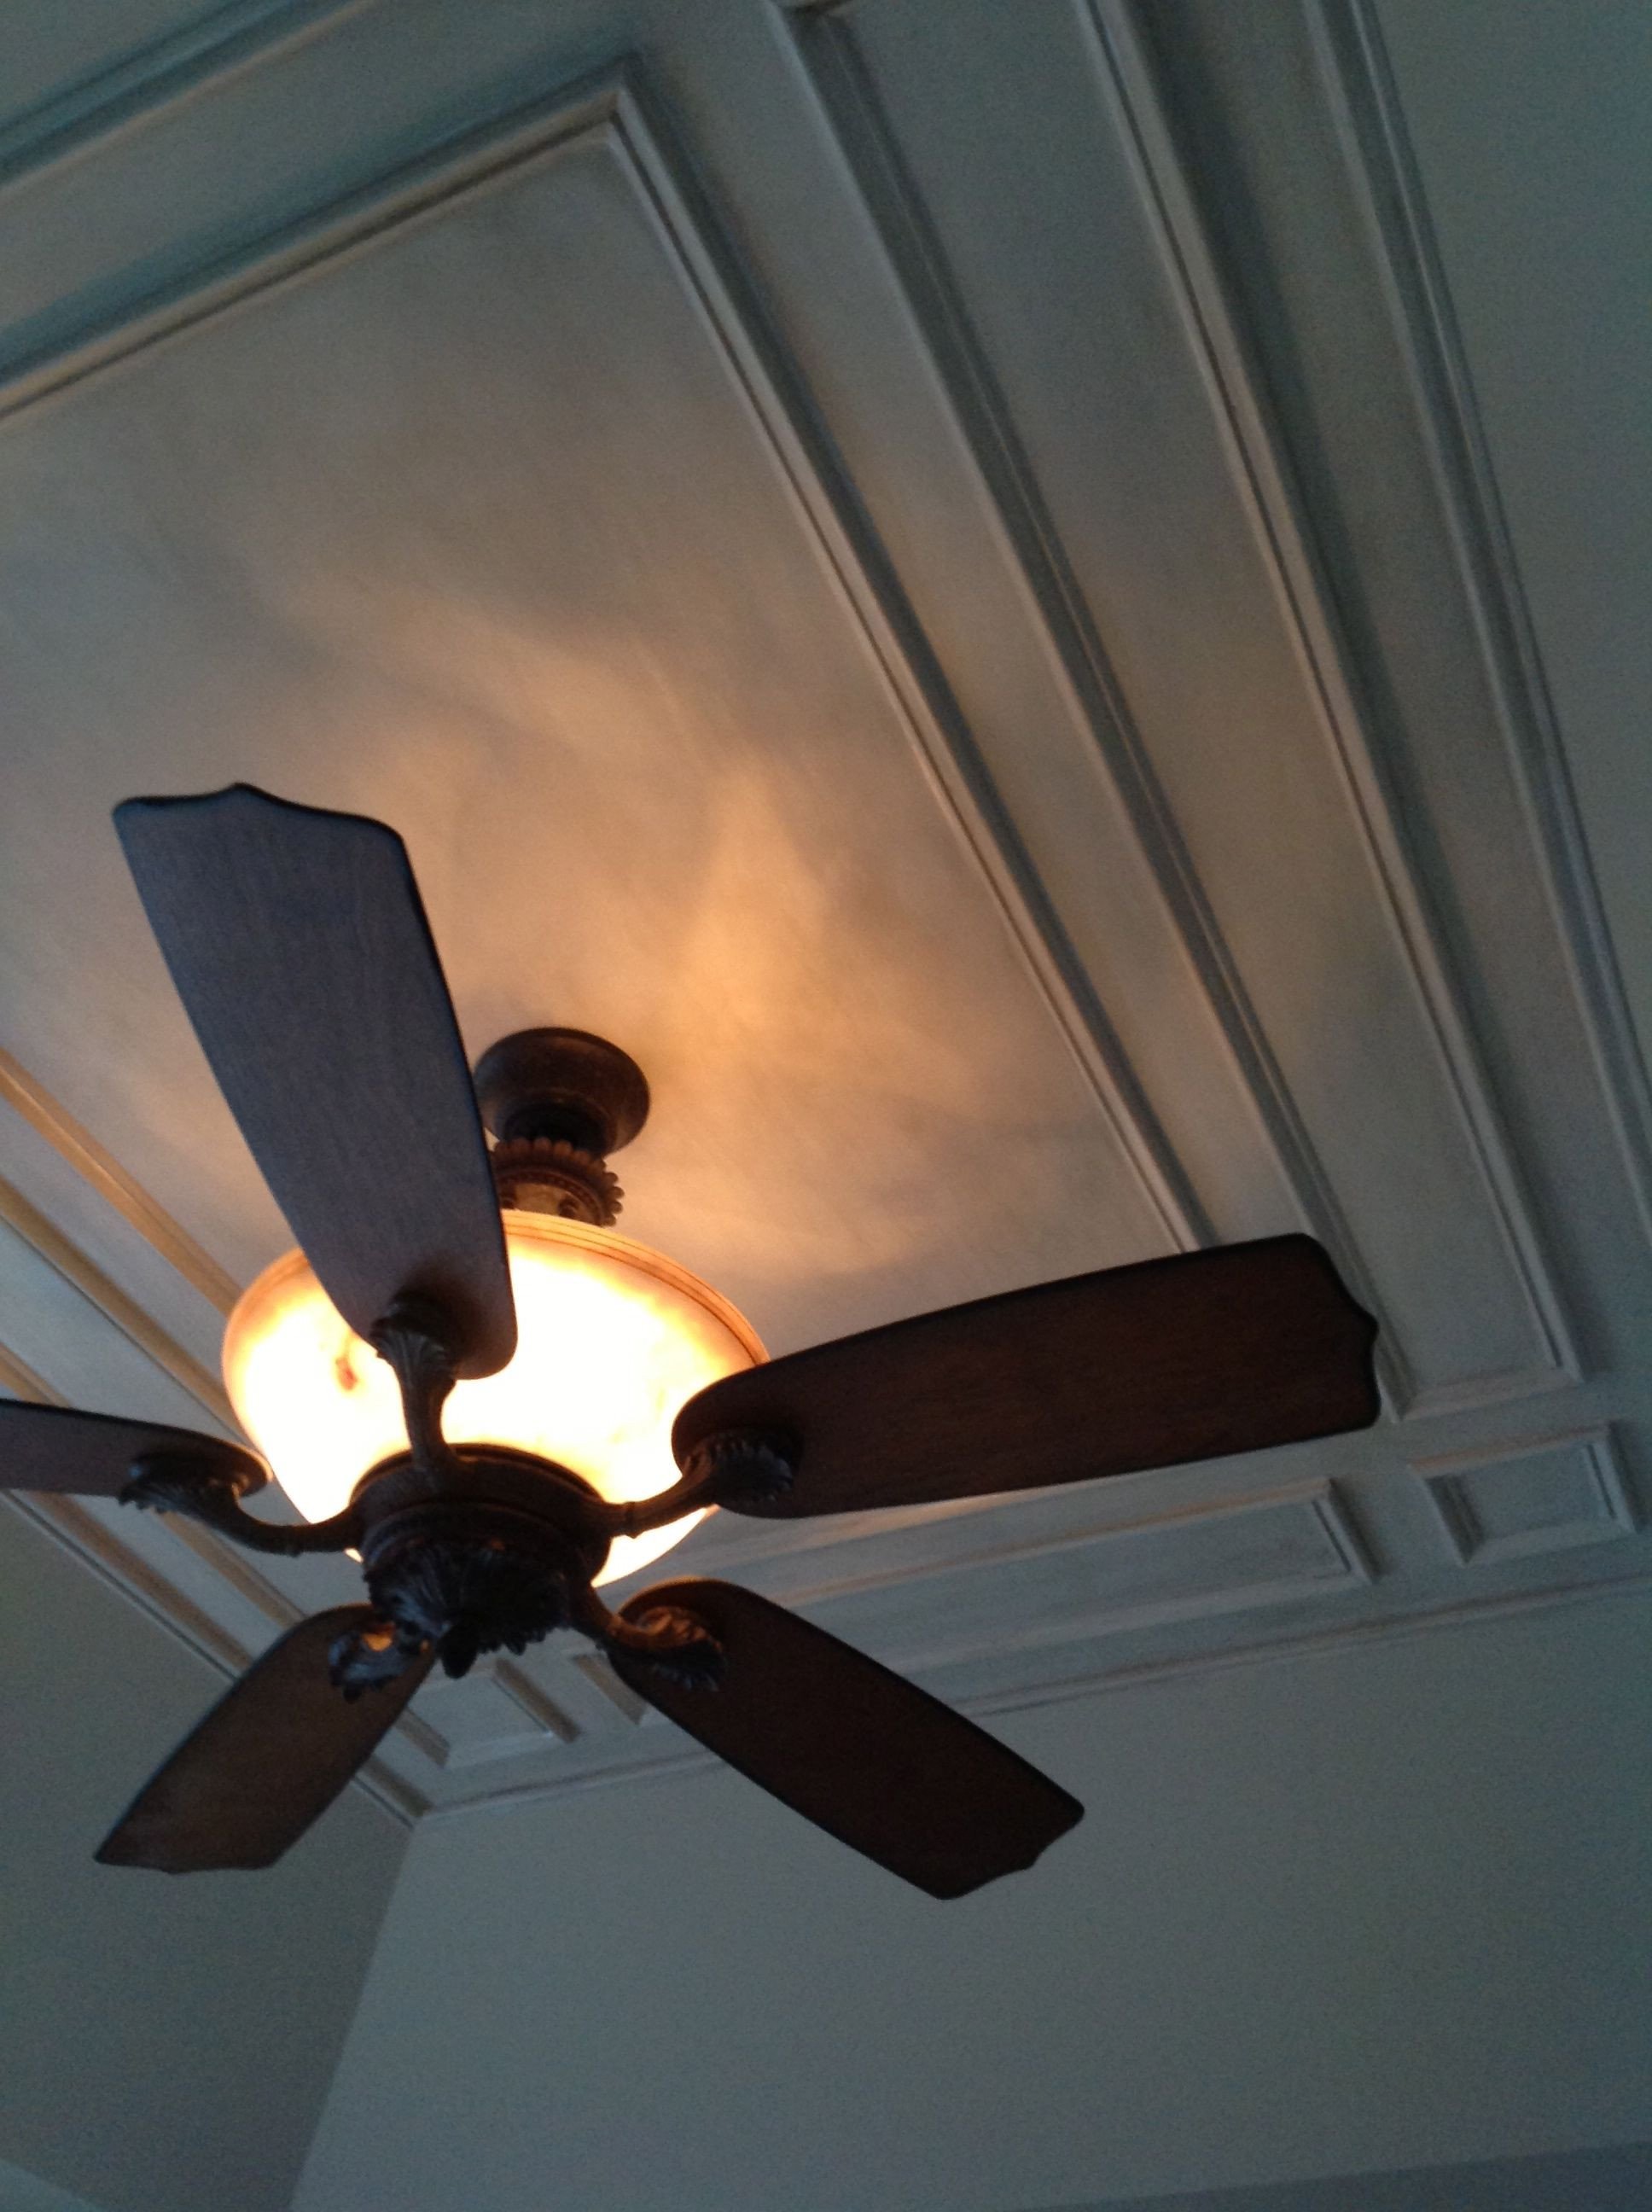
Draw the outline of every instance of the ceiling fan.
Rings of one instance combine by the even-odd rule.
[[[618,1190],[603,1158],[641,1127],[647,1087],[625,1054],[577,1030],[525,1030],[493,1048],[471,1076],[404,847],[384,823],[282,801],[242,784],[210,795],[128,800],[114,817],[146,911],[215,1076],[295,1235],[331,1322],[371,1344],[396,1379],[398,1434],[351,1468],[341,1509],[292,1526],[258,1519],[241,1503],[270,1479],[259,1453],[209,1435],[58,1407],[0,1404],[0,1486],[109,1496],[189,1516],[262,1551],[359,1553],[368,1601],[321,1612],[292,1629],[252,1664],[142,1790],[97,1856],[173,1872],[270,1864],[307,1829],[371,1753],[438,1661],[457,1674],[482,1653],[573,1627],[593,1639],[631,1690],[810,1820],[935,1897],[953,1897],[1030,1863],[1083,1815],[1079,1803],[990,1735],[870,1658],[745,1588],[678,1577],[608,1607],[594,1589],[614,1544],[675,1528],[703,1507],[785,1519],[1023,1491],[1307,1440],[1374,1421],[1373,1325],[1312,1239],[1291,1235],[1109,1270],[960,1305],[765,1362],[750,1334],[671,1413],[666,1487],[615,1497],[547,1453],[506,1442],[484,1413],[471,1442],[446,1436],[443,1409],[512,1362],[518,1331],[501,1201],[549,1212],[597,1268]],[[345,1371],[341,1353],[325,1379],[358,1395],[374,1377]],[[668,1262],[616,1238],[619,1263]]]

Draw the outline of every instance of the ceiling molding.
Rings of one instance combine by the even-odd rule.
[[[0,1491],[0,1501],[228,1680],[239,1677],[257,1654],[184,1591],[165,1569],[136,1551],[74,1497]],[[161,1370],[179,1383],[235,1433],[239,1431],[227,1399],[136,1304],[125,1296],[21,1194],[0,1181],[0,1217]],[[207,1565],[227,1589],[249,1603],[278,1635],[305,1616],[237,1547],[202,1524],[170,1515],[164,1519],[167,1536]],[[142,1228],[147,1221],[170,1225],[168,1218],[128,1175],[64,1115],[61,1125],[83,1141],[56,1147],[98,1196]],[[369,1762],[355,1778],[356,1786],[404,1826],[417,1817],[428,1801],[381,1759]],[[0,1342],[0,1390],[27,1402],[64,1407],[69,1399]],[[394,1731],[439,1765],[443,1752],[441,1739],[416,1713],[402,1715]],[[0,1079],[20,1078],[17,1088],[30,1103],[50,1100],[7,1055]],[[165,1243],[150,1238],[164,1258],[173,1258]]]
[[[222,1387],[47,1218],[23,1194],[0,1178],[0,1219],[154,1364],[174,1381],[231,1435],[240,1434],[235,1416]]]
[[[194,1604],[160,1572],[122,1544],[74,1498],[9,1492],[3,1494],[4,1503],[88,1570],[104,1587],[114,1590],[195,1654],[231,1679],[249,1663],[252,1655],[203,1609]]]
[[[462,1681],[452,1682],[434,1675],[421,1694],[422,1746],[435,1765],[442,1768],[474,1769],[510,1760],[547,1747],[547,1743],[572,1744],[585,1733],[580,1725],[517,1665],[495,1654],[479,1658]]]
[[[1381,1324],[1378,1360],[1388,1397],[1401,1407],[1416,1404],[1420,1391],[1312,1137],[1294,1099],[1114,673],[946,256],[908,167],[854,32],[854,11],[836,0],[805,0],[787,15],[823,109],[843,150],[914,315],[941,388],[1024,582],[1027,619],[1041,629],[1063,679],[1067,712],[1099,761],[1148,867],[1169,928],[1202,994],[1234,1076],[1282,1170],[1302,1227],[1324,1243],[1360,1300]]]
[[[237,1673],[248,1663],[249,1654],[243,1646],[151,1565],[131,1550],[72,1496],[3,1491],[0,1499],[88,1568],[105,1586],[116,1590],[201,1656],[227,1673]],[[230,1583],[252,1599],[278,1628],[295,1625],[300,1614],[232,1549],[208,1529],[173,1519],[171,1532],[186,1540]],[[63,1407],[70,1401],[0,1343],[0,1389],[26,1403]]]
[[[22,1359],[0,1342],[0,1390],[25,1402],[53,1405],[65,1405],[68,1401]]]
[[[102,61],[28,108],[0,120],[0,192],[56,162],[79,154],[115,132],[154,118],[173,105],[253,62],[273,58],[318,29],[367,5],[369,0],[221,0],[221,4],[191,16],[164,34]]]
[[[3,1491],[0,1498],[66,1551],[79,1559],[108,1587],[118,1589],[189,1647],[215,1663],[238,1672],[248,1661],[245,1649],[158,1571],[120,1541],[72,1496]],[[270,1585],[210,1531],[179,1519],[170,1523],[173,1534],[197,1539],[193,1548],[259,1606],[279,1627],[293,1626],[300,1616]],[[65,1408],[71,1401],[3,1345],[0,1343],[0,1389],[25,1402]]]
[[[1115,109],[1115,125],[1135,167],[1141,198],[1230,455],[1235,483],[1246,504],[1315,709],[1316,718],[1359,833],[1378,899],[1412,985],[1523,1304],[1535,1354],[1528,1367],[1421,1390],[1399,1388],[1396,1408],[1403,1419],[1504,1401],[1577,1382],[1582,1373],[1570,1321],[1529,1206],[1524,1176],[1506,1130],[1438,928],[1370,748],[1357,681],[1284,439],[1228,301],[1227,281],[1212,250],[1203,214],[1127,0],[1086,0],[1081,16],[1093,38],[1099,76]]]
[[[462,130],[347,192],[327,196],[296,215],[254,232],[216,259],[172,280],[136,292],[106,312],[90,316],[49,343],[0,363],[0,422],[4,422],[154,346],[176,341],[216,315],[287,283],[299,281],[339,253],[371,243],[380,232],[420,217],[522,162],[611,118],[618,89],[611,72],[599,77],[582,80],[559,96]]]
[[[612,1762],[600,1769],[544,1781],[518,1783],[494,1789],[485,1796],[431,1806],[421,1820],[438,1827],[459,1819],[507,1813],[544,1803],[550,1800],[607,1788],[641,1783],[672,1781],[694,1773],[716,1770],[723,1764],[714,1753],[697,1748],[657,1757]]]
[[[1236,1516],[1299,1519],[1303,1510],[1336,1559],[1336,1579],[1367,1583],[1374,1579],[1369,1548],[1344,1498],[1328,1479],[1315,1478],[1254,1492],[1242,1498],[1151,1510],[1123,1520],[1108,1515],[1105,1486],[1077,1486],[1072,1492],[1072,1524],[1044,1530],[1031,1528],[1010,1498],[969,1501],[997,1509],[989,1518],[944,1513],[918,1525],[928,1554],[891,1553],[891,1539],[903,1532],[867,1525],[858,1539],[824,1542],[820,1565],[810,1571],[815,1553],[795,1545],[755,1556],[753,1548],[718,1549],[717,1569],[768,1569],[764,1584],[793,1605],[808,1607],[896,1585],[905,1589],[936,1576],[952,1577],[979,1566],[999,1567],[1134,1540],[1175,1535],[1194,1526],[1209,1529]],[[1223,1595],[1248,1602],[1255,1583],[1232,1584]],[[1120,1621],[1127,1615],[1110,1595],[1105,1601],[1110,1619]],[[1293,1575],[1268,1577],[1267,1588],[1299,1579]],[[854,1559],[862,1544],[875,1558],[858,1565]],[[785,1573],[783,1590],[773,1583],[777,1567]],[[934,1544],[944,1526],[945,1549]],[[874,1516],[849,1516],[871,1525]]]
[[[1601,1425],[1555,1437],[1529,1438],[1518,1444],[1414,1460],[1412,1467],[1434,1506],[1453,1557],[1460,1565],[1482,1568],[1509,1560],[1638,1534],[1642,1522],[1611,1426]]]
[[[125,1218],[164,1261],[227,1317],[240,1295],[239,1286],[122,1168],[119,1164],[11,1054],[0,1048],[0,1103],[9,1106],[57,1152],[89,1189]]]
[[[1137,82],[1108,47],[1112,15],[1080,11],[1095,49],[1098,122],[1130,163],[1145,229],[1229,451],[1231,474],[1272,582],[1273,597],[1376,896],[1370,901],[1395,975],[1439,1077],[1438,1099],[1463,1147],[1462,1173],[1483,1205],[1487,1246],[1500,1255],[1485,1285],[1507,1316],[1503,1342],[1484,1366],[1422,1377],[1407,1355],[1404,1283],[1382,1288],[1243,979],[1141,738],[1133,730],[1037,478],[884,97],[865,40],[879,11],[809,8],[788,15],[805,76],[900,289],[940,395],[1021,580],[1020,613],[1066,676],[1063,713],[1097,762],[1106,761],[1118,807],[1128,819],[1177,954],[1195,975],[1233,1079],[1304,1225],[1322,1240],[1382,1328],[1379,1358],[1388,1401],[1408,1419],[1503,1404],[1576,1384],[1582,1370],[1568,1313],[1531,1205],[1525,1170],[1469,1015],[1470,988],[1453,970],[1419,864],[1406,845],[1355,696],[1347,650],[1255,368],[1243,353],[1144,63]],[[1200,1070],[1225,1105],[1225,1083]]]
[[[81,1556],[112,1586],[120,1587],[200,1655],[238,1671],[249,1662],[249,1650],[215,1622],[203,1637],[196,1625],[209,1617],[147,1559],[140,1556],[72,1496],[0,1491],[0,1499],[47,1531],[62,1547]],[[167,1534],[210,1565],[228,1587],[247,1600],[279,1632],[296,1625],[302,1613],[253,1565],[244,1553],[207,1527],[181,1516],[167,1516]],[[71,1401],[0,1342],[0,1389],[26,1402],[66,1407]]]
[[[1503,1619],[1591,1603],[1610,1595],[1637,1596],[1652,1586],[1652,1567],[1624,1572],[1606,1583],[1594,1578],[1507,1593],[1466,1596],[1452,1603],[1380,1619],[1266,1635],[1238,1645],[1085,1668],[1035,1686],[948,1698],[957,1709],[986,1723],[993,1718],[1258,1665],[1291,1663],[1351,1644],[1385,1643],[1453,1631]],[[715,1754],[693,1748],[653,1758],[616,1761],[599,1770],[501,1786],[483,1797],[432,1806],[422,1818],[436,1827],[484,1816],[506,1814],[596,1790],[676,1780],[720,1768]]]
[[[1306,12],[1336,126],[1388,287],[1392,322],[1411,380],[1509,764],[1523,805],[1544,889],[1644,1234],[1652,1239],[1652,1081],[1631,1013],[1532,617],[1398,92],[1372,0],[1308,0]]]
[[[1010,1544],[981,1565],[995,1577],[1016,1563],[1047,1560],[1063,1552],[1094,1557],[1093,1589],[1084,1601],[1062,1612],[1051,1606],[1016,1628],[981,1613],[979,1626],[957,1626],[950,1616],[967,1609],[948,1601],[948,1623],[938,1635],[922,1633],[896,1654],[900,1669],[919,1676],[1006,1655],[1037,1652],[1175,1622],[1259,1611],[1298,1597],[1331,1598],[1373,1582],[1369,1551],[1343,1498],[1326,1481],[1317,1480],[1281,1488],[1167,1522],[1081,1532],[1043,1543]],[[790,1604],[820,1604],[882,1585],[868,1578],[786,1595]],[[1224,1541],[1238,1537],[1236,1559],[1223,1558]],[[900,1586],[908,1593],[920,1578],[908,1574]]]
[[[960,1702],[978,1717],[1034,1710],[1158,1682],[1265,1664],[1287,1663],[1345,1646],[1409,1639],[1506,1618],[1587,1604],[1614,1595],[1636,1597],[1652,1587],[1652,1566],[1629,1570],[1606,1582],[1594,1577],[1492,1595],[1472,1595],[1388,1616],[1268,1636],[1227,1648],[1157,1657],[1077,1674],[1030,1689],[990,1692]]]

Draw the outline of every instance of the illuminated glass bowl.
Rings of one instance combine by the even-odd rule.
[[[669,1443],[674,1416],[689,1396],[714,1380],[764,1360],[764,1348],[744,1316],[709,1285],[661,1254],[605,1230],[547,1215],[508,1210],[502,1216],[519,1335],[513,1358],[495,1376],[457,1383],[444,1407],[443,1427],[449,1442],[503,1444],[559,1462],[616,1503],[653,1497],[679,1479]],[[276,1261],[243,1294],[227,1324],[223,1358],[226,1386],[238,1416],[299,1512],[313,1522],[342,1511],[363,1474],[407,1447],[398,1386],[387,1364],[342,1320],[300,1250]],[[629,1576],[677,1544],[704,1515],[695,1513],[638,1537],[616,1539],[598,1582]]]

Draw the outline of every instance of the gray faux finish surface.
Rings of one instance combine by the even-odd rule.
[[[636,1790],[592,1791],[507,1816],[430,1820],[416,1829],[296,2200],[295,2212],[356,2212],[391,2183],[403,2212],[540,2212],[550,2158],[567,2212],[1004,2212],[1271,2185],[1281,2193],[1329,2174],[1379,2176],[1366,2212],[1435,2212],[1435,2200],[1377,2193],[1394,2171],[1649,2141],[1652,1785],[1644,1759],[1652,1607],[1636,1592],[1579,1607],[1267,1659],[1003,1717],[1005,1741],[1089,1802],[1088,1817],[1028,1874],[944,1907],[889,1882],[726,1770]],[[1528,2212],[1520,2196],[1462,2192],[1449,2212]],[[1565,2212],[1619,2212],[1584,2194]]]
[[[1635,2146],[1384,2173],[1364,2173],[1305,2183],[1208,2192],[1040,2209],[1040,2212],[1639,2212],[1652,2189],[1652,2147]]]
[[[172,1644],[41,1536],[8,1517],[0,1558],[0,1659],[4,1667],[0,1810],[5,1840],[0,1935],[6,1966],[0,2026],[0,2203],[33,2212],[34,2196],[14,2193],[9,2159],[90,2200],[94,2212],[285,2212],[332,2073],[407,1840],[384,1813],[353,1792],[332,1821],[268,1876],[251,1911],[246,1876],[206,1875],[185,1882],[99,1868],[91,1856],[99,1822],[194,1720],[215,1688],[211,1669]],[[40,2212],[83,2212],[47,2196]]]

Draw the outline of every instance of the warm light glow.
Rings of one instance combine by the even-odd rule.
[[[609,1231],[544,1215],[507,1210],[503,1217],[519,1337],[513,1359],[497,1375],[456,1385],[443,1412],[449,1442],[504,1443],[558,1462],[616,1502],[654,1496],[679,1479],[669,1445],[672,1420],[685,1400],[712,1381],[762,1361],[764,1349],[742,1316],[709,1286],[661,1255]],[[246,1291],[230,1317],[224,1344],[224,1378],[237,1414],[298,1510],[313,1522],[341,1511],[363,1473],[407,1446],[397,1385],[390,1369],[342,1320],[299,1250],[277,1260]],[[697,1512],[640,1537],[616,1539],[598,1582],[615,1581],[663,1554],[704,1516]]]

